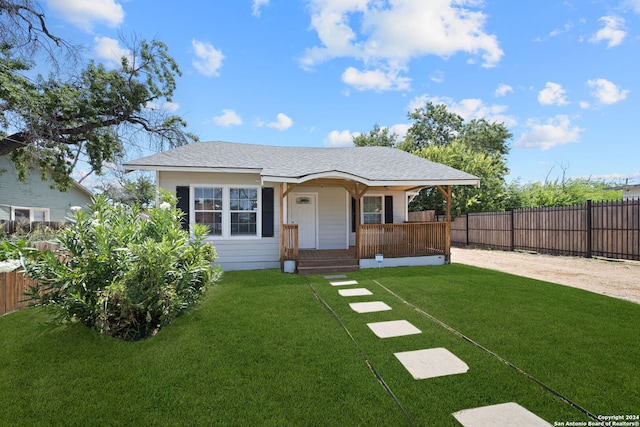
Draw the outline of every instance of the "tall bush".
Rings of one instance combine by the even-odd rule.
[[[215,248],[203,240],[208,231],[205,226],[192,225],[191,233],[181,229],[180,218],[183,214],[175,206],[175,197],[163,192],[161,205],[143,211],[142,208],[111,204],[105,197],[97,196],[87,212],[77,209],[73,215],[74,224],[61,230],[58,237],[62,249],[55,252],[47,251],[35,258],[24,258],[26,272],[39,283],[28,292],[38,305],[54,307],[60,318],[80,321],[104,334],[127,340],[138,340],[152,335],[198,301],[208,285],[214,284],[221,272],[211,266],[216,257]]]

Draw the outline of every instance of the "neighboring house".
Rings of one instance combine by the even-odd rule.
[[[157,186],[176,193],[179,200],[178,205],[186,214],[186,225],[196,223],[207,224],[210,229],[210,239],[216,248],[222,268],[227,270],[277,268],[289,261],[299,262],[298,269],[302,268],[303,260],[323,255],[355,258],[357,267],[377,267],[376,254],[383,254],[383,265],[417,265],[443,263],[449,259],[450,222],[430,223],[407,223],[409,202],[424,187],[437,187],[450,201],[452,185],[479,185],[479,178],[447,166],[429,161],[401,150],[385,147],[319,148],[268,146],[221,142],[192,144],[125,163],[125,171],[142,170],[156,171]]]
[[[40,172],[34,169],[25,182],[18,181],[16,169],[9,156],[0,156],[0,221],[51,222],[64,222],[69,214],[71,206],[85,206],[89,204],[93,195],[90,191],[78,183],[74,181],[72,186],[65,192],[50,188],[53,183],[50,179],[43,181],[40,176]]]
[[[625,185],[605,188],[605,190],[622,190],[622,199],[625,200],[636,199],[640,198],[640,184],[630,185]]]

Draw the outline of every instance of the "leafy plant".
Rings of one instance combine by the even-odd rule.
[[[180,218],[183,214],[175,206],[175,197],[165,192],[160,205],[144,211],[139,207],[110,204],[105,196],[95,198],[88,213],[78,209],[74,214],[75,223],[61,231],[58,238],[62,248],[56,252],[46,251],[35,260],[26,260],[25,266],[27,273],[39,283],[30,289],[29,295],[37,304],[55,307],[61,319],[80,321],[104,334],[130,341],[151,336],[185,310],[196,303],[208,285],[215,283],[220,274],[219,268],[214,269],[211,264],[216,259],[215,248],[203,240],[207,233],[206,226],[193,225],[190,233],[181,229]]]

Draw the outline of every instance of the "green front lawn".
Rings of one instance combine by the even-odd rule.
[[[374,296],[345,298],[321,276],[304,277],[271,271],[227,272],[220,283],[210,289],[201,304],[150,339],[131,343],[104,337],[79,324],[53,325],[42,309],[27,309],[0,318],[0,425],[376,425],[407,425],[404,415],[371,372],[362,354],[389,386],[415,425],[458,425],[451,413],[462,409],[514,401],[551,422],[587,420],[584,415],[518,372],[433,322],[385,291],[374,280],[496,353],[595,414],[611,415],[639,413],[640,395],[639,305],[570,288],[456,264],[436,267],[373,269],[347,275],[372,291]],[[416,381],[393,356],[394,352],[445,346],[471,367],[466,374]],[[367,322],[406,319],[422,330],[422,334],[380,340],[366,327]],[[394,308],[388,312],[358,314],[349,309],[348,302],[382,300]],[[331,306],[357,343],[357,347],[343,328],[316,298],[309,284]]]

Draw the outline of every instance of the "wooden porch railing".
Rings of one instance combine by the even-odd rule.
[[[298,240],[298,224],[283,224],[283,260],[293,260],[297,261],[299,253]]]
[[[374,258],[378,252],[388,258],[439,255],[450,256],[450,224],[446,222],[434,222],[430,223],[416,223],[360,225],[360,242],[359,253],[361,259]]]

